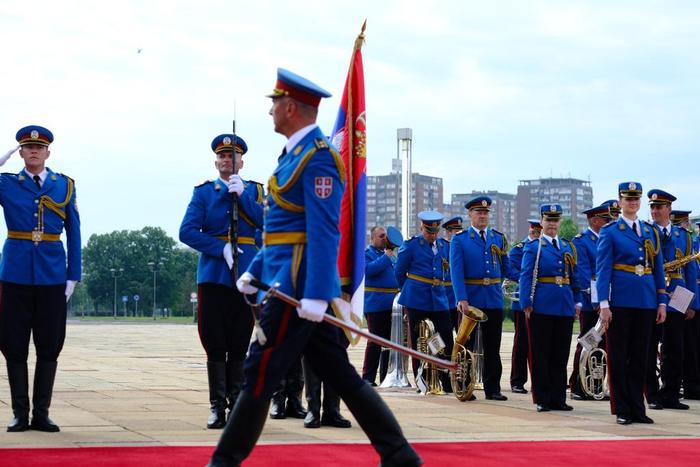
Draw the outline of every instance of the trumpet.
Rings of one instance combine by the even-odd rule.
[[[501,285],[503,296],[507,298],[512,302],[519,302],[519,285],[517,281],[513,281],[507,278],[503,280]]]
[[[689,263],[697,259],[700,259],[700,252],[693,254],[689,255],[664,263],[664,272],[670,272],[679,269]]]

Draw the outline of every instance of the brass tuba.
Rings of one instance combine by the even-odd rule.
[[[596,400],[602,400],[608,395],[607,374],[607,355],[605,351],[598,346],[605,331],[605,327],[601,319],[598,319],[596,325],[578,340],[583,349],[580,356],[579,363],[579,378],[582,391],[587,395]]]
[[[476,354],[469,350],[465,347],[466,343],[477,324],[487,321],[487,317],[483,311],[470,305],[467,314],[463,313],[453,348],[451,358],[452,362],[457,363],[457,369],[452,371],[451,376],[452,387],[455,395],[460,401],[465,401],[470,399],[475,388],[477,379],[476,370],[479,358]]]
[[[439,333],[436,332],[432,321],[428,319],[424,319],[418,324],[417,350],[421,352],[436,356],[442,354],[445,345]],[[442,395],[446,394],[442,386],[440,379],[440,370],[434,364],[422,361],[420,365],[416,379],[416,383],[423,394]]]

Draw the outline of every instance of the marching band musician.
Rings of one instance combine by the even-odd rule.
[[[445,233],[444,241],[446,241],[448,245],[448,253],[451,240],[455,235],[463,230],[463,226],[462,224],[463,220],[461,216],[457,216],[448,220],[442,224],[442,228],[444,229]],[[453,291],[451,287],[448,287],[447,293],[449,305],[450,316],[453,329],[457,333],[459,325],[458,312],[456,306],[456,299]],[[446,281],[451,282],[449,274]]]
[[[591,303],[591,292],[595,279],[597,246],[601,228],[612,220],[610,213],[610,207],[606,202],[599,206],[583,211],[588,221],[588,228],[576,236],[572,241],[579,257],[577,263],[578,269],[579,287],[581,291],[581,303],[576,303],[576,312],[580,325],[580,332],[578,336],[580,338],[596,325],[598,318],[598,303]],[[573,370],[569,380],[569,385],[571,389],[571,399],[576,400],[594,400],[583,392],[579,375],[579,359],[583,349],[581,344],[577,344],[573,362]],[[603,341],[599,346],[603,349],[605,345]]]
[[[686,350],[684,357],[683,378],[683,398],[687,400],[700,400],[700,317],[696,311],[696,315],[693,319],[685,321],[685,329],[684,342]],[[700,250],[700,238],[696,231],[693,235],[693,252],[697,254]],[[700,258],[695,261],[696,270],[698,274],[696,288],[696,295],[700,295]],[[696,222],[696,226],[700,228],[700,220]],[[687,221],[688,228],[692,231],[689,221]]]
[[[230,413],[243,386],[243,363],[253,327],[252,314],[243,296],[234,286],[231,275],[233,260],[232,246],[229,241],[231,199],[230,193],[238,193],[241,219],[238,223],[239,266],[243,271],[252,260],[258,250],[255,244],[255,232],[263,226],[262,185],[255,182],[243,181],[237,173],[243,166],[243,156],[248,150],[246,143],[241,137],[230,134],[222,134],[212,139],[211,148],[215,156],[214,165],[219,177],[196,186],[180,227],[179,240],[200,252],[197,271],[198,295],[198,326],[199,336],[207,356],[207,370],[210,408],[207,429],[222,429],[226,422],[226,409]]]
[[[402,244],[402,239],[395,239],[393,245],[387,237],[387,230],[381,226],[376,226],[371,229],[370,236],[370,244],[365,251],[365,283],[364,312],[369,331],[387,339],[391,338],[391,316],[394,298],[399,289],[394,270],[396,262],[396,254],[393,248]],[[381,346],[373,342],[367,342],[364,358],[362,377],[373,386],[377,385],[375,381],[378,367],[380,375],[379,382],[383,381],[387,371],[389,352],[382,352]],[[399,233],[398,230],[392,229],[393,232]]]
[[[502,373],[502,365],[500,357],[500,347],[503,317],[503,294],[500,282],[508,276],[508,263],[507,259],[508,243],[505,235],[488,226],[492,199],[487,196],[477,196],[465,204],[471,223],[470,228],[454,236],[450,252],[451,277],[460,312],[467,313],[469,305],[479,308],[489,317],[486,322],[480,323],[484,345],[484,363],[483,378],[485,397],[489,400],[506,401],[507,397],[501,393],[500,380]]]
[[[407,441],[396,419],[379,394],[359,376],[349,361],[346,349],[338,339],[337,328],[324,321],[324,315],[331,312],[331,302],[341,294],[337,263],[340,209],[345,180],[343,161],[316,124],[320,100],[331,95],[312,82],[285,69],[278,69],[276,86],[271,95],[272,105],[270,111],[276,132],[286,136],[287,142],[269,182],[262,248],[235,284],[243,294],[258,293],[253,281],[259,278],[266,284],[278,284],[279,290],[300,300],[297,309],[278,298],[267,299],[260,314],[260,324],[266,340],[260,332],[251,344],[245,363],[245,384],[209,463],[209,467],[238,466],[249,455],[263,430],[270,398],[279,381],[302,353],[318,376],[336,390],[369,438],[384,465],[418,466],[423,462]]]
[[[530,360],[533,400],[536,404],[537,412],[546,412],[551,410],[570,411],[574,408],[566,403],[567,380],[566,375],[575,311],[575,303],[580,301],[577,272],[577,252],[572,243],[558,236],[562,207],[558,204],[546,204],[541,206],[541,222],[543,229],[539,241],[534,241],[525,246],[519,283],[521,305],[528,322],[530,342]]]
[[[527,389],[523,388],[528,379],[528,359],[529,343],[526,320],[519,300],[511,302],[511,311],[513,312],[514,326],[515,327],[512,355],[510,381],[512,393],[527,394]],[[531,242],[540,238],[542,227],[539,220],[535,219],[528,220],[528,236],[520,242],[517,243],[510,249],[508,257],[510,266],[508,278],[515,283],[519,283],[524,247]]]
[[[667,307],[666,319],[663,323],[656,326],[651,338],[647,364],[646,397],[649,408],[658,410],[664,408],[686,410],[690,407],[679,401],[684,357],[684,336],[685,320],[693,319],[698,301],[697,293],[694,301],[687,310],[678,310],[671,306]],[[689,232],[672,224],[670,217],[673,203],[677,198],[671,194],[659,189],[653,189],[648,192],[649,203],[652,217],[661,239],[661,251],[665,263],[690,255],[692,251],[692,239]],[[682,267],[666,272],[666,291],[671,296],[677,287],[684,287],[694,293],[697,276],[695,264],[689,263]],[[663,348],[660,365],[662,385],[659,389],[659,381],[656,370],[656,364],[659,353],[658,344],[661,343]]]
[[[614,199],[611,199],[601,204],[606,205],[609,207],[609,212],[612,219],[610,220],[614,221],[617,221],[621,213],[621,208],[618,200]]]
[[[600,318],[607,326],[607,355],[611,411],[616,417],[616,423],[623,425],[634,423],[654,423],[645,413],[643,389],[645,383],[646,365],[650,339],[654,322],[661,323],[665,320],[667,297],[659,232],[650,224],[637,219],[643,187],[638,182],[623,182],[618,186],[619,202],[622,211],[620,219],[607,225],[601,229],[596,260],[597,293],[600,300]]]
[[[438,211],[423,211],[418,214],[421,224],[422,235],[417,235],[403,242],[398,253],[395,273],[400,290],[399,304],[407,307],[411,346],[416,349],[419,323],[426,318],[433,322],[435,329],[445,343],[442,358],[450,360],[453,344],[452,326],[449,314],[449,303],[447,295],[449,285],[447,281],[449,270],[449,256],[448,243],[438,237],[443,216]],[[447,392],[451,392],[451,383],[447,374],[441,371],[443,388]],[[419,363],[416,359],[412,359],[414,375],[417,375]]]

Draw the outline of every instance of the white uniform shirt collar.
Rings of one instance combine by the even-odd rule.
[[[662,233],[662,234],[666,234],[670,235],[672,230],[672,223],[670,222],[665,226],[663,226],[657,223],[656,225],[661,229]]]
[[[41,182],[42,187],[48,175],[48,171],[45,167],[44,169],[41,173],[37,174],[40,178]],[[32,174],[25,169],[24,170],[24,171],[29,178],[33,180],[34,174]]]
[[[561,245],[558,235],[552,238],[545,234],[541,234],[542,238],[546,239],[551,244],[553,239],[556,239],[558,248],[561,248]]]
[[[631,230],[633,228],[633,224],[637,224],[637,232],[641,234],[641,226],[639,222],[639,219],[634,220],[634,221],[627,218],[622,215],[620,217],[627,225]]]
[[[586,229],[597,237],[595,238],[599,238],[600,236],[599,232],[596,232],[592,229],[590,228]]]
[[[309,133],[313,130],[319,126],[315,123],[314,123],[302,128],[290,136],[285,146],[286,152],[290,153],[301,140]]]
[[[478,235],[480,235],[480,230],[473,225],[470,225],[471,229]],[[488,235],[488,225],[487,227],[483,229],[485,237],[486,236]]]

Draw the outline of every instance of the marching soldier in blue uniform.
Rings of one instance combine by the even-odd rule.
[[[578,255],[578,277],[580,281],[578,286],[581,291],[581,302],[576,304],[576,312],[580,325],[579,339],[594,327],[598,319],[598,303],[591,303],[591,292],[595,286],[595,279],[597,247],[601,228],[612,220],[609,204],[604,203],[596,207],[583,211],[588,221],[588,228],[576,236],[572,241]],[[569,379],[569,385],[571,389],[571,399],[576,400],[594,400],[585,394],[581,388],[579,373],[579,362],[581,353],[583,349],[581,345],[577,344],[573,362],[573,370]],[[600,347],[604,349],[605,343],[601,342]]]
[[[339,340],[336,328],[322,321],[325,313],[331,311],[330,303],[341,294],[337,265],[340,207],[345,181],[344,166],[340,156],[315,123],[321,98],[331,95],[313,83],[287,70],[279,69],[270,112],[276,131],[289,139],[268,182],[267,209],[265,220],[263,247],[237,283],[239,290],[247,294],[258,292],[250,280],[257,278],[268,284],[278,284],[281,291],[300,300],[300,307],[296,309],[275,297],[266,302],[260,314],[260,324],[266,337],[252,343],[245,364],[245,385],[210,462],[210,466],[238,465],[249,455],[262,431],[271,395],[288,369],[303,353],[318,376],[337,391],[380,455],[382,465],[421,465],[421,460],[408,443],[391,411],[372,387],[360,377],[349,362],[346,350]]]
[[[646,396],[649,408],[658,410],[665,408],[687,410],[689,405],[679,402],[685,351],[684,346],[684,337],[685,321],[694,317],[698,302],[697,294],[687,310],[678,310],[671,306],[667,307],[666,319],[663,323],[656,326],[650,342],[647,365]],[[692,254],[692,239],[689,231],[671,224],[672,203],[677,199],[671,194],[659,189],[653,189],[648,192],[650,210],[661,241],[661,252],[665,264]],[[677,287],[683,287],[694,293],[697,276],[695,264],[688,263],[684,267],[666,271],[666,290],[670,297]],[[656,368],[656,361],[661,356],[660,374],[662,385],[660,389]],[[659,343],[664,351],[659,353]]]
[[[488,226],[490,208],[493,200],[487,196],[478,196],[465,204],[472,225],[466,230],[455,236],[451,244],[450,259],[452,283],[460,312],[466,313],[469,305],[479,308],[487,315],[488,320],[480,324],[482,331],[484,346],[484,372],[483,380],[486,399],[504,401],[508,398],[501,393],[500,380],[502,373],[502,365],[500,355],[503,315],[503,297],[501,281],[508,277],[508,243],[505,235]]]
[[[28,126],[19,130],[16,135],[24,167],[19,173],[4,173],[0,175],[0,204],[3,208],[7,229],[7,235],[0,264],[0,348],[6,360],[14,418],[7,428],[8,432],[18,432],[30,429],[48,432],[61,431],[49,417],[49,409],[57,367],[57,360],[65,340],[67,303],[81,274],[81,248],[80,225],[74,181],[68,176],[54,172],[45,165],[50,155],[49,146],[53,141],[53,134],[42,126]],[[33,388],[31,425],[28,418],[30,409],[27,359],[30,336],[32,335],[37,354]],[[65,229],[67,252],[60,238]],[[0,162],[2,166],[14,151],[10,151]]]
[[[419,323],[425,319],[430,319],[443,340],[445,345],[443,358],[450,360],[453,343],[452,327],[449,312],[448,288],[449,260],[448,244],[438,238],[443,215],[436,211],[423,211],[417,215],[421,221],[422,235],[413,237],[405,241],[399,250],[395,270],[396,276],[400,290],[399,303],[407,308],[411,346],[416,349]],[[446,392],[451,392],[451,385],[446,373],[441,373],[443,388]],[[413,358],[413,372],[417,375],[419,362]]]
[[[444,229],[445,233],[444,241],[447,242],[448,250],[448,258],[449,256],[449,249],[450,243],[453,237],[460,232],[463,231],[463,220],[461,216],[457,216],[448,220],[442,224],[442,228]],[[452,288],[449,286],[447,291],[450,315],[452,326],[456,334],[457,330],[458,332],[459,319],[454,292]],[[451,278],[448,274],[446,281],[451,283]]]
[[[538,413],[552,410],[569,411],[574,409],[566,401],[567,378],[566,371],[570,348],[576,301],[580,300],[577,273],[577,252],[572,243],[558,236],[562,207],[558,204],[546,204],[541,206],[542,224],[543,228],[541,238],[526,245],[523,256],[519,288],[519,294],[522,308],[527,319],[530,339],[530,362],[533,400],[536,404]]]
[[[686,350],[684,358],[683,379],[683,398],[687,400],[700,400],[700,318],[696,309],[695,318],[686,321],[684,340]],[[696,296],[700,296],[700,258],[695,261],[696,270],[698,277],[696,287]],[[693,234],[693,252],[697,254],[700,250],[700,240],[696,231]],[[686,222],[692,233],[692,228],[688,220]],[[696,221],[696,226],[700,228],[700,221]],[[690,212],[686,211],[689,217]]]
[[[528,390],[523,387],[528,380],[528,364],[529,342],[526,319],[521,306],[520,299],[511,301],[511,310],[513,314],[515,332],[512,353],[510,381],[512,393],[527,394]],[[508,279],[519,285],[522,260],[525,246],[531,242],[540,238],[542,227],[538,219],[533,219],[528,221],[529,225],[528,232],[528,236],[520,242],[517,243],[510,249],[508,257],[509,263],[509,274]]]
[[[391,338],[391,316],[394,298],[399,291],[394,269],[396,262],[396,254],[394,250],[403,243],[403,239],[399,231],[393,227],[386,229],[380,226],[376,226],[371,229],[370,236],[370,243],[365,252],[365,285],[364,312],[369,331],[387,339]],[[368,341],[364,357],[362,378],[374,386],[378,367],[380,375],[379,382],[383,381],[387,371],[388,357],[388,352],[382,352],[380,345]]]
[[[637,218],[643,186],[636,182],[623,182],[618,187],[621,216],[616,222],[609,223],[601,229],[596,259],[596,284],[598,297],[600,301],[600,318],[607,326],[607,349],[611,411],[616,417],[616,423],[623,425],[634,423],[653,423],[652,419],[645,414],[644,391],[647,357],[654,323],[661,323],[665,320],[668,297],[665,288],[661,242],[658,230],[652,225]]]
[[[262,228],[263,206],[263,187],[255,182],[243,181],[236,171],[244,166],[242,157],[247,151],[247,145],[243,139],[232,134],[222,134],[212,139],[211,148],[215,155],[214,164],[219,177],[196,186],[180,227],[179,240],[200,253],[197,272],[198,294],[198,327],[200,339],[207,355],[207,367],[210,407],[210,415],[206,426],[211,429],[224,428],[226,409],[231,411],[243,386],[243,363],[253,327],[253,320],[251,311],[243,296],[234,286],[231,274],[233,259],[232,247],[229,242],[231,193],[238,193],[239,215],[238,230],[239,268],[245,269],[252,260],[258,249],[255,243],[255,232]]]

